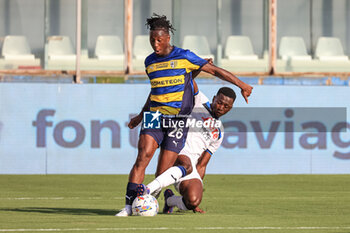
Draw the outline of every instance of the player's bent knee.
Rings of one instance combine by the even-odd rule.
[[[186,203],[185,203],[187,208],[190,210],[192,210],[199,206],[201,202],[201,199],[202,198],[193,196],[188,199],[186,199]]]
[[[193,196],[191,197],[189,202],[191,206],[195,207],[194,208],[200,205],[201,201],[201,197],[197,196]]]
[[[188,193],[188,194],[184,196],[185,202],[186,207],[191,210],[192,210],[199,206],[201,202],[202,198],[202,195],[198,194],[194,192],[190,193]]]

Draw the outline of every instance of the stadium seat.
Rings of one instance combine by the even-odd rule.
[[[31,53],[31,49],[28,42],[27,38],[24,36],[19,36],[9,35],[4,38],[2,49],[2,56],[4,57],[3,66],[6,68],[14,69],[23,68],[40,68],[40,59],[36,59],[34,55],[34,54]]]
[[[28,42],[26,37],[24,36],[6,36],[3,43],[2,54],[2,56],[6,59],[35,59],[34,55],[31,52],[31,50]]]
[[[48,39],[47,49],[48,59],[51,60],[75,60],[76,58],[75,52],[71,41],[69,37],[67,36],[50,36]]]
[[[93,58],[88,57],[87,53],[82,53],[81,58],[81,70],[124,70],[124,64],[125,56],[124,56],[122,43],[120,37],[112,35],[101,35],[97,37],[95,49],[95,53]]]
[[[154,52],[150,44],[149,39],[149,35],[138,35],[134,38],[133,51],[133,69],[136,70],[145,70],[144,63],[145,58],[149,55]]]
[[[308,55],[305,43],[302,37],[282,37],[280,42],[279,49],[279,55],[282,59],[283,60],[310,60],[312,59],[310,55]]]
[[[144,60],[147,56],[154,52],[150,44],[148,35],[138,35],[135,37],[133,49],[133,54],[136,59],[140,59]]]
[[[268,61],[267,57],[262,58],[264,59],[259,59],[258,55],[254,53],[254,50],[250,39],[248,36],[234,35],[227,37],[226,44],[224,50],[223,58],[221,60],[221,66],[226,69],[233,72],[267,72],[268,68]]]
[[[303,38],[296,36],[283,36],[280,41],[278,53],[279,57],[276,62],[276,70],[279,72],[300,72],[311,71],[317,69],[317,64],[307,52],[306,46]],[[290,80],[286,81],[289,82]]]
[[[205,58],[210,58],[214,59],[214,55],[211,53],[209,44],[207,38],[204,36],[186,35],[184,38],[182,45],[183,50],[184,49],[188,49],[190,50],[200,57]]]
[[[52,36],[48,37],[47,42],[45,45],[45,52],[47,55],[47,66],[46,68],[50,70],[74,70],[76,65],[75,60],[76,62],[76,56],[75,54],[76,52],[73,46],[71,39],[67,36],[55,35],[57,36]]]
[[[229,59],[232,60],[258,60],[258,55],[254,54],[252,44],[249,37],[245,36],[229,36],[227,39],[226,45],[224,51],[224,57]]]
[[[276,70],[279,72],[350,72],[350,62],[347,56],[344,55],[344,52],[339,39],[332,37],[322,37],[318,40],[313,60],[307,53],[306,48],[304,41],[301,37],[282,37],[279,48],[279,55],[280,59],[277,59],[276,66]]]
[[[316,47],[315,54],[315,58],[316,58],[322,61],[347,61],[349,57],[345,56],[343,48],[341,42],[339,38],[333,37],[320,37],[317,42]]]
[[[97,39],[95,50],[95,56],[100,60],[124,60],[124,58],[123,47],[120,39],[118,36],[104,35],[100,35]]]

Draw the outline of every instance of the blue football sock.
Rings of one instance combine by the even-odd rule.
[[[125,199],[125,204],[128,205],[132,205],[133,202],[136,197],[136,189],[138,185],[139,184],[128,182],[127,187],[127,189]]]

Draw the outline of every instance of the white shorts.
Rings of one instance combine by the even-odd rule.
[[[203,182],[196,168],[196,167],[198,160],[198,155],[192,154],[189,153],[183,150],[178,154],[184,155],[190,158],[192,167],[192,172],[189,174],[179,179],[179,181],[174,184],[175,189],[180,193],[180,185],[182,181],[193,179],[199,179],[203,184]]]

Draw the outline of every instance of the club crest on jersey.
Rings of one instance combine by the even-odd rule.
[[[172,67],[170,68],[175,68],[177,65],[177,61],[171,61],[170,65]]]

